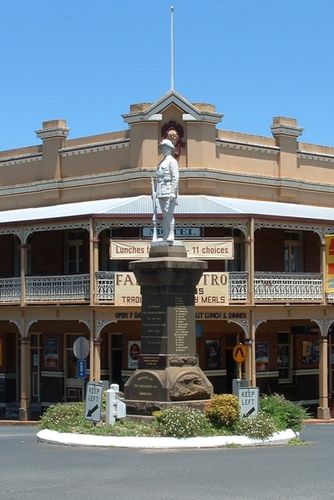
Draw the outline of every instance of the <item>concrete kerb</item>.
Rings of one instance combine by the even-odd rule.
[[[37,433],[37,440],[44,443],[73,446],[106,447],[122,448],[149,449],[173,449],[216,448],[232,446],[254,446],[277,445],[287,444],[290,440],[300,435],[289,429],[275,434],[270,438],[264,440],[247,438],[243,436],[217,436],[186,438],[182,439],[163,437],[128,437],[106,436],[89,435],[65,433],[61,433],[47,429],[43,429]]]

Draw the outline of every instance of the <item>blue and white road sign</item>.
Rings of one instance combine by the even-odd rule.
[[[78,359],[77,362],[77,378],[82,378],[82,379],[86,378],[86,360],[84,359]]]

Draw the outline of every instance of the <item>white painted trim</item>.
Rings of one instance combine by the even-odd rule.
[[[41,371],[41,377],[59,378],[63,378],[64,376],[64,371],[49,371],[43,370],[45,371]]]
[[[203,370],[203,373],[208,377],[226,376],[227,375],[227,371],[226,369],[223,369],[219,370]]]
[[[256,374],[256,378],[278,378],[279,373],[278,370],[276,371],[257,371]]]
[[[293,370],[292,373],[295,376],[299,376],[318,375],[319,373],[319,369],[315,368],[311,369],[303,369]]]

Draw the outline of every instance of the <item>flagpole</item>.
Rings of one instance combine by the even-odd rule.
[[[174,77],[174,7],[172,6],[170,7],[171,13],[171,66],[170,85],[170,89],[174,91],[175,86]]]

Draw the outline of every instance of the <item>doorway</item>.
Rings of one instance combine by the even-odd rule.
[[[110,335],[110,361],[109,365],[110,369],[110,380],[112,384],[118,384],[121,390],[123,389],[122,374],[122,342],[123,342],[121,333],[114,333]]]

